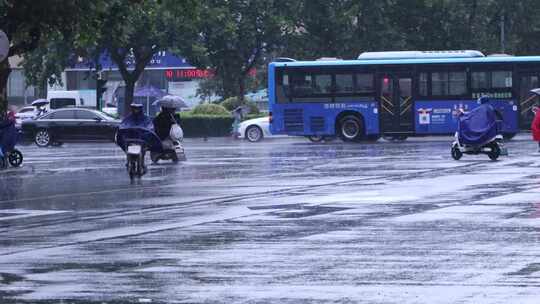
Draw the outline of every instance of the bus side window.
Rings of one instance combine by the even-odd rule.
[[[351,74],[337,74],[335,75],[336,79],[336,86],[335,90],[337,94],[348,93],[353,93],[354,91],[354,84],[353,75]]]
[[[492,80],[491,82],[492,88],[511,88],[512,86],[512,72],[510,71],[493,71],[492,74]]]
[[[467,79],[466,72],[464,71],[462,72],[450,72],[449,75],[449,95],[454,96],[459,96],[467,94]]]
[[[428,96],[428,73],[424,72],[421,72],[419,78],[419,95],[422,96]]]
[[[472,72],[471,75],[471,82],[472,80],[471,87],[474,89],[488,89],[489,87],[489,83],[488,72]]]
[[[367,94],[369,94],[374,93],[375,89],[374,84],[374,78],[373,74],[357,74],[356,77],[356,93]]]
[[[276,93],[277,103],[286,103],[289,101],[289,97],[291,97],[291,89],[289,83],[289,75],[284,73],[281,77],[277,77],[276,89]]]
[[[435,72],[431,74],[432,88],[432,95],[437,96],[447,96],[448,94],[448,73],[442,72]]]
[[[479,96],[485,94],[490,94],[495,98],[509,98],[513,95],[512,91],[513,81],[512,75],[512,71],[497,70],[499,71],[477,71],[471,73],[471,81],[472,79],[471,87],[473,90],[473,96]]]
[[[320,74],[315,76],[315,88],[314,93],[319,94],[328,94],[332,93],[332,76],[328,74]]]
[[[467,79],[465,71],[452,71],[448,72],[433,72],[431,75],[432,95],[441,97],[444,96],[464,96],[467,92]]]
[[[292,90],[294,97],[299,97],[313,95],[312,76],[310,75],[304,74],[298,73],[300,74],[292,75],[295,77],[291,77],[291,82]]]

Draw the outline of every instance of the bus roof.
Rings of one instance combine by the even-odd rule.
[[[360,60],[369,60],[402,59],[423,59],[446,58],[466,58],[485,57],[484,53],[474,50],[453,50],[451,51],[394,51],[372,52],[365,52],[360,54],[357,59]]]
[[[392,59],[374,60],[376,59],[368,60],[346,60],[324,61],[305,61],[283,62],[273,62],[271,64],[277,67],[306,67],[329,66],[339,66],[362,65],[395,65],[418,64],[448,64],[471,63],[509,63],[532,62],[536,62],[540,63],[540,56],[495,56],[489,57],[464,58],[441,58],[419,59]]]

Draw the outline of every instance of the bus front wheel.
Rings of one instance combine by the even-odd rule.
[[[341,119],[339,125],[339,135],[343,141],[356,141],[360,140],[363,135],[364,131],[363,129],[363,125],[361,121],[358,117],[352,115],[348,115]]]

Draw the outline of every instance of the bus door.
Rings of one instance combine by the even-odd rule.
[[[540,87],[539,80],[539,75],[535,73],[529,74],[521,74],[520,77],[519,93],[520,115],[520,128],[523,129],[529,130],[534,117],[534,113],[532,112],[532,108],[539,99],[535,94],[530,93],[531,88],[532,89]]]
[[[381,126],[381,134],[404,135],[414,133],[414,108],[412,75],[404,73],[397,73],[393,74],[385,73],[378,76],[379,86],[379,98]]]

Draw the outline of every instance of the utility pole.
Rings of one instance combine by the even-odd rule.
[[[96,109],[100,111],[102,110],[103,106],[103,95],[107,90],[108,89],[104,86],[107,82],[107,79],[103,79],[103,75],[101,71],[96,73]]]
[[[501,53],[504,54],[505,52],[505,14],[504,10],[503,10],[500,17],[500,37],[501,49]]]

